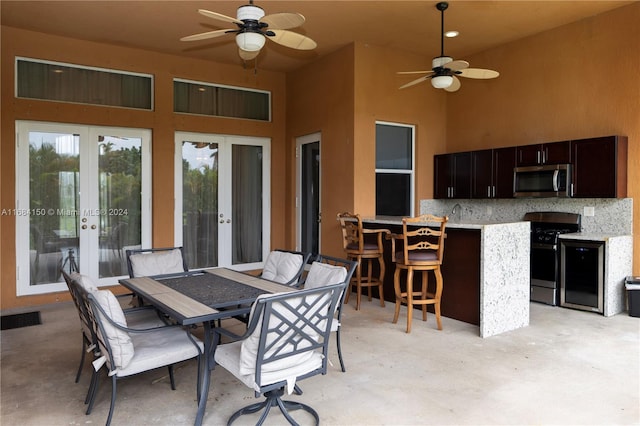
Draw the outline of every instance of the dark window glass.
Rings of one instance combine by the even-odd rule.
[[[236,88],[224,87],[202,83],[174,80],[174,112],[208,115],[215,116],[270,121],[270,93]]]
[[[81,67],[65,64],[42,62],[24,59],[17,59],[17,97],[66,102],[143,109],[152,110],[152,93],[153,81],[152,76],[126,73],[113,70],[104,70]]]

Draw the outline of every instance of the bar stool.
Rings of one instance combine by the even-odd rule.
[[[403,235],[392,235],[392,257],[395,263],[394,286],[396,300],[393,324],[397,323],[402,302],[407,304],[407,333],[411,332],[413,305],[422,305],[422,313],[423,321],[427,321],[427,305],[432,304],[434,308],[438,330],[442,330],[440,306],[443,284],[441,269],[444,251],[445,228],[449,217],[439,217],[431,215],[424,215],[414,218],[402,218]],[[422,286],[420,291],[413,291],[413,277],[414,271],[422,271]],[[428,271],[433,271],[435,278],[435,288],[434,292],[428,292]],[[403,270],[407,272],[406,286],[405,290],[401,289],[400,275]],[[403,249],[396,251],[395,240],[403,241]]]
[[[385,272],[385,265],[383,255],[383,235],[392,233],[387,229],[364,229],[362,223],[361,217],[357,214],[353,214],[348,212],[338,213],[337,217],[340,223],[343,237],[343,248],[348,259],[356,261],[358,264],[354,275],[346,292],[345,303],[349,303],[349,297],[352,289],[355,285],[357,294],[356,305],[356,310],[360,310],[362,287],[368,287],[368,300],[372,301],[372,291],[371,287],[378,287],[380,302],[381,306],[384,307],[384,294],[383,283]],[[373,277],[373,266],[376,259],[379,265],[379,276]],[[363,276],[363,261],[366,265],[366,276]],[[375,242],[373,242],[374,238],[365,238],[366,235],[375,236]]]

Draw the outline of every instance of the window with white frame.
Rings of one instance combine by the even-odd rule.
[[[401,216],[413,216],[414,172],[414,140],[415,126],[395,123],[381,122],[376,122],[376,215]]]

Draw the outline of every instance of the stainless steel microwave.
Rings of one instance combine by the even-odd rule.
[[[571,164],[555,164],[549,165],[522,167],[516,167],[514,170],[514,197],[571,197]]]

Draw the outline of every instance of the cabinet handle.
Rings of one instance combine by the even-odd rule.
[[[487,197],[490,198],[491,198],[491,186],[487,186]]]
[[[492,196],[493,196],[494,199],[496,196],[496,188],[495,184],[492,188],[493,192]]]
[[[570,196],[573,197],[574,193],[574,185],[575,184],[571,183],[570,188]]]
[[[537,160],[536,160],[538,164],[541,164],[541,152],[539,151],[537,151]]]

